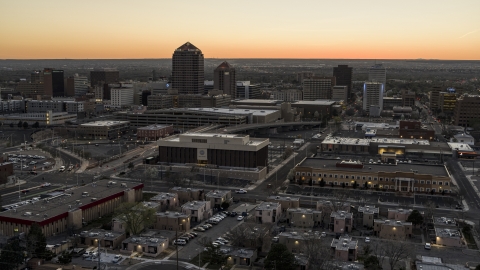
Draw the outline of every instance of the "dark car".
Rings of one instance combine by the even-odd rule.
[[[233,217],[237,216],[237,213],[233,211],[234,212],[230,212],[230,216]]]

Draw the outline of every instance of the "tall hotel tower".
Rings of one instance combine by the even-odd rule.
[[[204,88],[204,56],[200,49],[199,49],[192,44],[187,42],[174,51],[172,59],[172,85],[171,89],[177,89],[179,94],[203,94]]]

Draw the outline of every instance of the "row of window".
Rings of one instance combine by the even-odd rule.
[[[419,187],[421,188],[415,187],[414,186],[414,191],[426,192],[430,192],[431,191],[437,192],[437,189],[435,188],[427,188]],[[326,182],[326,184],[331,185],[333,182],[333,185],[338,186],[344,184],[348,187],[351,184],[347,182],[340,182],[334,181],[336,182],[328,181],[330,182]],[[386,190],[391,189],[395,190],[395,185],[380,185],[379,188],[388,189]],[[447,189],[438,189],[439,192],[444,191],[448,193],[449,192],[451,192]],[[369,188],[373,187],[377,187],[378,185],[367,184]],[[401,188],[408,188],[405,186],[401,186]],[[316,184],[315,181],[313,181],[313,184]],[[445,184],[448,184],[446,181]],[[400,188],[400,186],[397,187]]]
[[[359,180],[365,180],[384,181],[389,182],[387,181],[395,182],[397,178],[388,178],[378,177],[380,178],[375,177],[357,176],[355,177],[354,175],[350,176],[346,175],[340,175],[334,174],[336,175],[328,174],[330,175],[324,174],[323,173],[323,177],[327,178],[353,179],[352,180],[356,179]],[[423,180],[411,180],[415,183],[426,184],[432,184],[436,185],[437,181]],[[438,186],[439,185],[443,185],[444,184],[448,186],[448,181],[444,182],[442,181],[438,181]],[[301,175],[305,177],[305,172],[302,172]],[[300,175],[301,174],[297,171],[296,176]],[[306,176],[310,176],[310,173],[306,173]],[[318,174],[318,177],[322,177],[322,174]],[[312,176],[317,176],[314,172]]]

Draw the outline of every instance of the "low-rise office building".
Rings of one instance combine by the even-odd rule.
[[[356,184],[358,186],[393,191],[413,193],[438,193],[447,194],[452,192],[453,184],[451,179],[444,166],[427,166],[415,164],[398,164],[394,165],[388,164],[364,164],[352,161],[346,161],[330,160],[315,158],[305,158],[295,169],[295,178],[298,183],[306,184],[308,183],[319,184],[323,181],[325,185],[333,187],[352,187]]]
[[[263,202],[257,206],[255,210],[255,221],[258,223],[264,224],[275,223],[280,219],[281,215],[281,207],[279,203],[269,202]]]
[[[122,242],[122,246],[119,252],[126,254],[138,253],[144,256],[151,257],[157,257],[163,251],[168,248],[169,242],[169,238],[159,237],[151,238],[149,237],[133,236],[127,239]]]
[[[119,249],[123,240],[125,240],[125,233],[118,232],[112,231],[108,231],[101,229],[93,229],[89,231],[84,231],[80,233],[80,244],[88,246],[92,246],[97,247],[99,244],[101,248]]]
[[[461,232],[459,230],[455,229],[439,228],[435,228],[435,239],[434,243],[438,245],[440,245],[452,247],[461,247],[464,245],[464,241],[463,241]]]
[[[223,203],[228,203],[230,204],[233,198],[230,190],[212,190],[206,194],[206,200],[210,201],[211,205],[215,208],[220,208]]]
[[[208,201],[194,201],[188,202],[182,205],[182,212],[186,214],[186,215],[190,215],[192,223],[193,222],[200,222],[209,218],[213,215],[213,211],[211,206],[211,202],[207,200]]]
[[[159,230],[168,230],[173,231],[188,232],[190,229],[190,220],[191,216],[188,214],[178,212],[168,211],[163,212],[156,212],[156,221],[154,227]]]
[[[411,222],[407,222],[392,220],[385,220],[375,219],[374,222],[374,234],[380,238],[384,239],[395,240],[399,240],[404,241],[407,237],[411,237],[412,233],[413,226]]]
[[[408,217],[411,213],[414,210],[410,209],[388,209],[388,211],[387,218],[390,220],[395,220],[404,222],[407,221]]]
[[[363,207],[361,206],[358,207],[358,212],[360,220],[362,220],[362,224],[363,226],[373,228],[375,219],[378,219],[379,212],[379,208],[378,208],[374,206],[368,206],[368,205]]]
[[[128,131],[130,127],[130,123],[127,121],[94,121],[96,122],[91,122],[79,125],[79,132],[82,136],[86,138],[99,139],[114,139],[120,137],[124,132]]]
[[[180,204],[177,193],[172,193],[162,192],[149,199],[151,201],[159,204],[159,210],[162,211],[172,210],[177,208],[180,207]]]
[[[169,191],[172,193],[176,193],[178,197],[179,203],[182,204],[192,201],[201,201],[205,200],[205,193],[204,189],[192,188],[176,187],[172,187]]]
[[[335,212],[330,213],[330,220],[329,229],[334,232],[338,234],[348,233],[352,231],[353,227],[353,214],[345,211],[339,211]]]
[[[38,223],[46,237],[58,234],[67,231],[68,228],[82,228],[83,224],[111,213],[123,202],[134,202],[142,199],[143,184],[126,184],[108,185],[107,181],[98,181],[87,185],[79,187],[73,192],[60,192],[32,204],[28,204],[6,211],[0,213],[0,231],[7,236],[12,236],[19,233],[28,233],[30,226],[34,223]]]
[[[53,125],[62,125],[69,121],[73,121],[77,119],[77,114],[70,114],[66,112],[60,112],[56,113],[54,112],[48,111],[43,113],[28,113],[16,114],[0,115],[0,121],[5,125],[14,124],[15,126],[19,122],[27,122],[29,126],[30,126],[36,123],[43,127]]]
[[[268,165],[268,149],[269,139],[264,139],[250,138],[250,135],[236,134],[222,134],[200,133],[188,133],[170,137],[158,141],[159,149],[159,161],[168,163],[195,164],[213,165],[231,167],[242,167],[255,168],[260,166],[264,167]]]
[[[344,261],[355,261],[357,260],[358,252],[358,241],[354,240],[350,237],[346,236],[342,236],[338,239],[333,239],[331,244],[331,248],[332,254],[335,259],[335,260]]]
[[[275,202],[280,204],[283,213],[286,213],[288,208],[298,208],[300,207],[299,198],[297,197],[290,197],[273,195],[268,197],[267,201],[271,202]]]
[[[322,212],[318,210],[303,208],[290,208],[287,210],[286,219],[287,223],[293,227],[304,228],[312,228],[316,226],[320,226],[322,222]]]
[[[151,125],[149,126],[137,128],[137,139],[143,141],[155,141],[161,138],[163,138],[169,136],[174,133],[174,130],[172,125]]]

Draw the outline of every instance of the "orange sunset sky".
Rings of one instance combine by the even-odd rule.
[[[0,0],[0,59],[47,59],[69,58],[73,59],[146,58],[170,58],[174,49],[188,41],[199,47],[207,58],[324,58],[409,59],[419,58],[476,60],[480,59],[480,0],[453,1],[429,0],[378,1],[370,0],[335,1],[249,0],[234,1],[192,0],[175,1],[165,0],[139,0],[133,1],[111,0],[88,0],[76,1],[44,0],[40,1],[18,0],[12,1]]]

